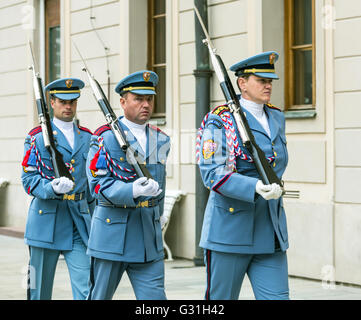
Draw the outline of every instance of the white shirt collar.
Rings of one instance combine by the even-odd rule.
[[[67,122],[66,122],[54,117],[53,119],[53,123],[61,130],[63,131],[64,130],[68,131],[72,129],[73,129],[73,121]]]
[[[146,124],[137,124],[129,120],[124,116],[121,120],[129,129],[135,137],[140,145],[144,152],[146,151],[147,141],[146,128]]]
[[[132,130],[134,129],[140,131],[145,131],[146,125],[147,124],[137,124],[129,120],[124,116],[121,120],[128,128]]]
[[[261,118],[264,114],[264,106],[263,104],[259,104],[252,101],[246,99],[241,96],[240,102],[243,107],[253,115],[257,118]]]
[[[252,101],[244,99],[245,98],[241,97],[240,102],[243,107],[253,115],[256,119],[262,126],[270,138],[271,134],[267,116],[264,110],[264,105],[262,104],[258,104]]]
[[[74,143],[75,141],[73,121],[67,122],[60,120],[59,119],[54,117],[53,120],[53,122],[58,129],[63,133],[72,149],[73,147],[74,149]]]

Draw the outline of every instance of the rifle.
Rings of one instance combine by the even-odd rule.
[[[48,109],[46,102],[41,78],[39,72],[36,71],[35,65],[35,61],[32,46],[29,40],[29,45],[31,53],[32,60],[32,64],[29,68],[29,70],[32,70],[33,76],[33,85],[38,115],[40,125],[41,125],[44,144],[46,148],[50,154],[51,160],[53,166],[55,178],[66,177],[73,181],[73,178],[65,164],[63,160],[63,156],[56,148],[55,142]]]
[[[99,83],[90,72],[86,64],[84,59],[74,41],[73,44],[79,55],[84,65],[82,71],[86,72],[91,87],[95,98],[99,106],[105,117],[106,121],[110,127],[120,147],[126,155],[127,161],[133,166],[138,177],[146,177],[149,179],[153,179],[150,173],[146,167],[139,159],[137,151],[132,148],[126,139],[126,136],[114,112]]]
[[[221,58],[216,52],[216,50],[213,46],[207,31],[197,8],[195,6],[194,8],[196,15],[206,37],[203,42],[208,48],[215,73],[220,83],[220,86],[226,100],[228,106],[235,119],[236,124],[244,146],[245,146],[252,156],[257,170],[264,184],[268,184],[277,183],[282,189],[284,194],[283,185],[283,181],[281,181],[275,173],[265,156],[264,152],[257,144],[243,112],[242,111],[239,101],[228,75],[227,71]]]

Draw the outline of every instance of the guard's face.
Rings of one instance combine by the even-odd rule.
[[[67,122],[71,122],[74,118],[76,113],[77,105],[77,99],[71,100],[64,100],[57,98],[49,100],[51,101],[51,105],[53,109],[54,113],[54,117],[55,117],[60,120]]]
[[[243,98],[252,101],[256,103],[263,104],[269,103],[271,99],[272,89],[272,79],[261,78],[254,75],[251,75],[248,79],[242,78],[238,78],[238,83],[241,90]]]
[[[152,114],[154,106],[154,95],[140,95],[129,92],[125,96],[120,98],[120,103],[124,111],[124,114],[127,119],[137,124],[143,124],[147,122],[150,118]]]

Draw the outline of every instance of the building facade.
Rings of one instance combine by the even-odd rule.
[[[292,195],[284,198],[288,222],[290,248],[288,252],[290,275],[361,285],[361,137],[361,111],[357,104],[361,101],[361,46],[358,36],[361,29],[361,2],[354,0],[345,1],[337,0],[207,0],[209,32],[214,45],[227,66],[251,55],[274,49],[281,55],[275,67],[281,79],[274,83],[272,103],[285,111],[289,156],[289,165],[284,177],[286,190],[292,190]],[[32,42],[39,71],[46,83],[58,77],[79,77],[87,83],[81,60],[71,42],[76,43],[95,77],[101,83],[116,113],[120,115],[119,97],[114,91],[115,84],[128,73],[143,69],[154,69],[161,77],[153,122],[172,137],[172,148],[167,167],[167,188],[181,190],[186,194],[175,207],[166,237],[174,256],[193,259],[197,254],[196,188],[195,137],[200,123],[196,123],[196,87],[195,83],[196,51],[195,21],[192,0],[0,0],[0,177],[11,182],[0,194],[0,223],[4,226],[24,228],[30,199],[22,189],[20,177],[24,138],[29,130],[38,124],[34,103],[31,74],[28,69],[31,59],[28,41]],[[78,105],[78,119],[80,124],[94,130],[105,122],[88,85],[83,89]],[[213,76],[210,82],[210,108],[225,103],[217,79]]]

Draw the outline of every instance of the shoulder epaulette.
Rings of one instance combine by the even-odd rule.
[[[281,112],[283,111],[279,108],[269,103],[267,104],[266,105],[266,106],[272,109],[273,109],[277,110]]]
[[[90,132],[92,131],[87,128],[82,126],[78,126],[79,129],[86,132],[91,134],[91,135],[94,133]]]
[[[39,133],[42,132],[42,127],[40,126],[38,126],[34,128],[28,133],[29,134],[27,135],[34,136]]]
[[[159,128],[153,125],[149,124],[149,127],[154,130],[165,135],[165,136],[169,136]]]
[[[224,113],[225,112],[230,110],[228,106],[226,105],[221,105],[219,106],[218,106],[211,111],[211,113],[219,116],[220,115]]]
[[[112,129],[110,127],[109,125],[104,125],[95,130],[94,135],[99,136],[105,132]]]

